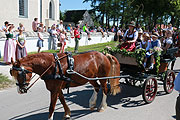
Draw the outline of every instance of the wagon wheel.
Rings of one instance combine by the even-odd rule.
[[[158,84],[157,86],[157,81],[155,77],[149,76],[151,77],[148,77],[144,83],[143,88],[143,94],[142,95],[143,99],[146,103],[150,103],[155,99],[157,92],[157,88]]]
[[[166,73],[166,74],[163,84],[164,82],[163,86],[164,84],[164,89],[167,94],[170,94],[173,90],[174,86],[175,74],[173,70],[168,70]]]

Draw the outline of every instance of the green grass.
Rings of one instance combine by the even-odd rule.
[[[82,52],[94,50],[97,51],[101,51],[107,46],[111,47],[119,45],[118,44],[118,42],[111,41],[111,42],[102,43],[90,45],[83,46],[79,46],[78,52]],[[40,52],[43,52],[58,53],[59,52],[59,48],[58,50],[45,50]],[[74,51],[74,47],[69,47],[64,50],[67,51],[72,52],[73,54],[74,55],[76,54],[74,53],[73,53]],[[31,52],[27,54],[33,54],[38,52]]]
[[[2,75],[0,72],[0,89],[6,88],[9,87],[14,84],[14,82],[8,78],[9,77]]]

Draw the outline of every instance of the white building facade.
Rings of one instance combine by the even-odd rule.
[[[26,31],[32,31],[32,20],[33,22],[34,18],[38,18],[38,21],[41,22],[47,27],[51,26],[53,24],[57,24],[59,20],[59,0],[0,0],[0,9],[1,7],[0,14],[0,23],[1,27],[3,25],[5,21],[7,21],[14,24],[16,28],[19,26],[19,23],[22,23],[26,29]]]

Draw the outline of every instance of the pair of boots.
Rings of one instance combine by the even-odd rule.
[[[153,69],[154,65],[152,62],[149,68],[151,71]],[[146,61],[144,64],[144,68],[146,68]]]

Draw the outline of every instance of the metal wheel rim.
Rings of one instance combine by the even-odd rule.
[[[152,101],[153,101],[156,96],[157,88],[157,83],[156,85],[157,80],[156,82],[155,78],[152,78],[148,80],[146,86],[145,94],[146,100],[151,102]]]
[[[166,78],[166,86],[167,90],[169,93],[173,90],[174,86],[173,82],[174,83],[175,76],[173,72],[169,72]]]

